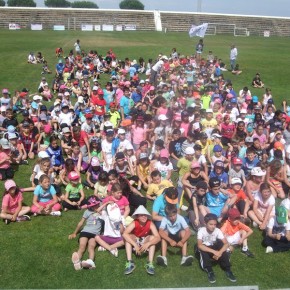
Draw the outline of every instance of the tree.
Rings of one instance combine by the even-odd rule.
[[[8,3],[7,1],[8,6],[13,7],[36,7],[36,3],[32,0],[8,0]]]
[[[0,6],[5,6],[6,4],[4,0],[0,0]]]
[[[99,8],[98,5],[90,1],[75,1],[77,2],[73,2],[71,5],[72,8],[86,8],[97,9]]]
[[[44,2],[45,6],[50,7],[60,7],[62,8],[71,7],[71,2],[64,0],[45,0]]]
[[[136,0],[125,0],[121,1],[119,5],[120,9],[125,9],[140,10],[144,10],[144,6],[140,1]]]

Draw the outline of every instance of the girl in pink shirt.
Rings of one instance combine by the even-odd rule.
[[[4,185],[5,189],[5,190],[2,202],[2,210],[0,216],[3,220],[4,218],[6,225],[10,222],[21,221],[26,221],[30,220],[30,216],[25,215],[30,212],[30,207],[26,206],[22,206],[22,204],[23,198],[22,193],[13,180],[7,180]]]
[[[139,147],[141,142],[145,140],[146,140],[146,131],[147,131],[144,125],[144,119],[142,116],[138,116],[136,120],[136,124],[132,125],[131,133],[132,135],[132,141],[134,149],[135,150],[137,150]]]

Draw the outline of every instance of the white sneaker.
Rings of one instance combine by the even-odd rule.
[[[75,270],[81,270],[82,268],[78,253],[76,252],[75,251],[72,255],[72,260]]]
[[[104,247],[100,246],[98,247],[98,251],[106,251],[106,249]]]
[[[193,261],[193,256],[183,256],[181,260],[181,265],[184,266],[191,266]]]
[[[94,260],[88,259],[83,261],[82,260],[81,265],[82,267],[88,269],[95,269],[96,267],[94,262],[92,261]]]
[[[118,257],[118,249],[117,248],[110,251],[110,252],[113,256]]]
[[[165,266],[166,268],[167,264],[167,258],[164,256],[159,255],[157,258],[157,264],[161,266]]]
[[[258,228],[258,224],[257,223],[253,221],[253,226],[254,228]]]
[[[59,211],[52,211],[50,214],[50,215],[55,216],[61,216],[61,212]]]
[[[266,253],[272,253],[273,252],[273,248],[271,246],[267,246],[266,251]]]

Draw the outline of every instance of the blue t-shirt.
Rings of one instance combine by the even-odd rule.
[[[228,174],[225,172],[221,173],[223,174],[218,175],[213,171],[212,170],[209,176],[209,178],[217,177],[220,181],[222,183],[228,184]]]
[[[165,208],[167,204],[166,200],[164,196],[164,194],[160,194],[154,201],[152,211],[157,213],[160,217],[161,216],[165,217],[166,216],[165,209]],[[179,207],[178,204],[176,205],[177,209]]]
[[[173,223],[166,217],[163,218],[161,222],[160,229],[166,230],[169,233],[173,235],[175,235],[180,232],[180,231],[185,229],[188,228],[188,225],[185,220],[184,217],[178,214],[175,222]]]
[[[210,211],[212,213],[220,217],[222,210],[228,198],[229,197],[225,195],[221,192],[220,192],[216,195],[212,194],[211,192],[207,192],[206,195],[206,204]]]
[[[258,162],[259,164],[259,160],[256,156],[251,162],[246,156],[244,159],[243,157],[243,162],[242,169],[244,170],[246,178],[250,173],[251,169],[252,169],[257,166]]]
[[[47,190],[45,190],[40,186],[42,185],[37,185],[34,191],[34,195],[38,196],[37,197],[38,202],[47,202],[53,199],[53,197],[56,193],[55,189],[51,184]]]
[[[122,107],[124,111],[125,116],[126,115],[129,115],[130,111],[130,99],[125,96],[122,96],[121,100],[120,101],[120,107]]]

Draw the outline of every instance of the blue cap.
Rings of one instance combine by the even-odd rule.
[[[219,145],[215,145],[213,148],[213,152],[221,152],[223,150],[221,146]]]
[[[257,103],[258,101],[258,97],[257,96],[253,96],[252,98],[252,102]]]
[[[34,109],[38,109],[38,104],[37,103],[33,101],[31,104],[31,107]]]
[[[236,99],[235,97],[231,99],[231,103],[237,103],[237,97]]]

